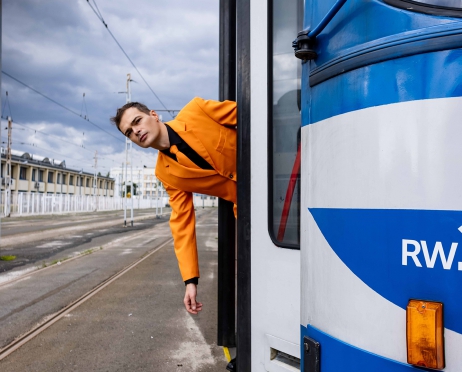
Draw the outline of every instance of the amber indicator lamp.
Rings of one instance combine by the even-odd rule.
[[[443,313],[443,304],[439,302],[433,302],[422,300],[410,300],[407,306],[406,316],[407,338],[407,360],[409,364],[416,366],[430,368],[439,370],[444,368],[445,364],[444,355],[444,336]]]

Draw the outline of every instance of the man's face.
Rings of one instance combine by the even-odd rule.
[[[136,107],[131,107],[125,111],[121,119],[119,127],[122,133],[136,144],[144,148],[153,147],[160,134],[160,124],[158,116],[156,112],[152,110],[147,114],[140,111]]]

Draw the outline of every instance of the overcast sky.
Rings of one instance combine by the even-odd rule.
[[[125,103],[126,95],[116,93],[126,90],[126,74],[132,73],[132,101],[144,102],[151,109],[163,108],[124,55],[90,7],[87,0],[3,0],[2,19],[2,70],[79,114],[86,115],[94,123],[109,133],[102,131],[89,122],[55,104],[3,74],[1,84],[2,115],[13,117],[13,149],[66,161],[67,167],[93,172],[94,152],[98,150],[98,171],[105,175],[111,167],[120,166],[124,160],[124,138],[110,122],[109,117],[114,115],[117,108]],[[96,0],[97,6],[109,28],[157,95],[168,109],[179,109],[195,96],[218,99],[218,0]],[[134,165],[154,166],[157,152],[134,147]],[[2,120],[2,142],[6,140],[5,121]],[[162,113],[165,122],[172,118],[166,113]],[[83,93],[85,93],[86,111],[83,103]],[[58,136],[45,135],[34,130]],[[6,90],[10,96],[5,100]]]

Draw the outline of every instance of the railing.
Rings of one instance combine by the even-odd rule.
[[[32,193],[22,192],[12,192],[10,196],[10,205],[5,205],[5,191],[0,191],[0,216],[14,216],[37,215],[88,212],[99,211],[122,210],[126,201],[128,211],[131,207],[133,201],[133,209],[141,209],[162,208],[168,206],[168,195],[160,196],[136,196],[126,199],[118,196],[114,197],[81,195]],[[205,207],[218,207],[218,199],[212,197],[200,195],[194,195],[193,201],[196,208]]]
[[[168,197],[157,197],[153,196],[150,198],[136,196],[127,199],[120,197],[94,196],[82,195],[56,194],[49,194],[18,192],[12,192],[10,197],[9,214],[13,216],[51,214],[87,212],[98,211],[120,210],[124,208],[124,202],[127,202],[127,209],[131,209],[131,204],[133,201],[133,209],[139,209],[157,208],[165,207],[168,202]],[[0,207],[0,214],[4,216],[8,215],[8,205],[5,205],[5,192],[1,190]]]

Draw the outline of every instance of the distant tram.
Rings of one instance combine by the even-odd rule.
[[[369,372],[427,370],[462,371],[462,159],[462,1],[458,0],[264,0],[240,1],[221,0],[221,99],[237,99],[238,112],[237,328],[238,371]],[[235,233],[221,218],[221,239]],[[222,297],[219,307],[234,307],[234,297],[226,306]],[[234,338],[222,338],[222,344],[233,344]],[[220,288],[234,286],[221,280]],[[223,322],[223,309],[218,321]]]

